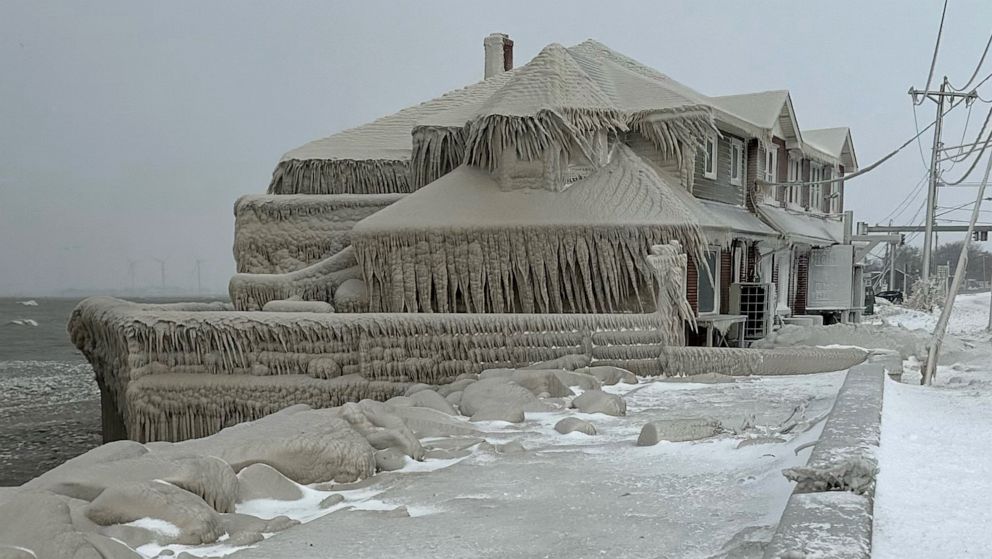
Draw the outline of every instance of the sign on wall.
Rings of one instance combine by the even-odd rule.
[[[830,247],[811,250],[809,262],[807,300],[807,310],[822,310],[847,309],[852,307],[854,249],[853,245],[835,245]]]

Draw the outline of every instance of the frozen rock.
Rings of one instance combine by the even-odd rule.
[[[410,397],[415,406],[433,409],[449,415],[457,415],[457,411],[454,408],[443,396],[432,390],[424,390],[415,393]]]
[[[597,434],[595,427],[587,421],[573,417],[567,417],[558,422],[554,427],[556,431],[562,434],[566,434],[574,432],[580,432],[592,436]]]
[[[602,388],[602,383],[595,377],[590,374],[564,370],[556,370],[555,375],[562,384],[569,387],[578,387],[584,391],[589,390],[598,390]]]
[[[446,397],[448,395],[455,392],[462,391],[469,386],[477,382],[475,379],[465,378],[466,379],[457,380],[451,383],[439,386],[436,391],[441,395]]]
[[[259,420],[225,429],[209,437],[187,441],[174,445],[177,449],[215,455],[230,464],[236,472],[254,463],[268,464],[290,479],[302,485],[333,480],[345,482],[373,476],[375,465],[372,446],[340,416],[337,409],[312,410],[288,409],[267,416]]]
[[[325,313],[334,313],[334,307],[329,303],[322,301],[308,301],[287,299],[281,300],[273,300],[266,303],[262,306],[262,311],[267,312],[302,312]]]
[[[585,392],[572,400],[571,406],[585,413],[601,413],[614,416],[622,416],[626,414],[626,403],[623,398],[617,395],[607,393],[600,390],[591,390]]]
[[[95,449],[70,461],[25,484],[25,488],[47,490],[57,494],[88,501],[93,500],[109,487],[128,482],[163,480],[199,496],[218,512],[232,512],[237,498],[237,481],[234,470],[225,461],[211,456],[195,455],[177,450],[180,446],[166,443],[159,448],[170,451],[147,452],[141,444],[118,442]]]
[[[567,388],[557,377],[554,370],[497,369],[491,369],[481,372],[480,377],[481,381],[490,378],[506,378],[531,391],[535,396],[544,397],[563,397],[573,395],[572,391]]]
[[[460,404],[463,393],[461,390],[456,392],[452,392],[445,396],[446,401],[447,401],[453,406],[460,406]]]
[[[395,407],[411,407],[415,405],[414,401],[411,397],[405,396],[396,396],[384,402],[388,405]]]
[[[344,496],[340,494],[332,494],[322,500],[319,504],[319,509],[326,509],[336,505],[344,501]]]
[[[493,403],[481,408],[478,408],[472,416],[470,420],[474,422],[481,421],[503,421],[511,423],[522,423],[525,419],[525,415],[523,410],[519,405],[511,404],[504,404],[502,405]]]
[[[717,435],[721,430],[720,422],[705,418],[690,418],[688,419],[680,419],[660,420],[649,422],[643,426],[637,441],[637,446],[652,446],[661,441],[680,442],[699,440]]]
[[[465,389],[459,406],[462,414],[468,416],[475,416],[476,413],[484,408],[508,408],[512,410],[518,408],[521,412],[532,411],[547,411],[548,407],[541,402],[531,391],[505,378],[489,378],[474,382]]]
[[[405,392],[404,396],[410,397],[416,393],[425,390],[433,390],[433,386],[423,383],[415,383],[408,387]]]
[[[85,514],[88,519],[101,526],[127,523],[149,518],[164,521],[174,526],[176,531],[172,536],[178,544],[195,545],[214,542],[225,533],[219,514],[198,496],[170,484],[158,481],[123,484],[106,489],[86,507]]]
[[[395,448],[416,460],[421,460],[423,456],[423,450],[416,437],[399,416],[385,411],[384,404],[378,402],[364,401],[359,403],[347,403],[340,408],[339,412],[342,418],[348,422],[354,430],[361,434],[374,449],[381,450],[388,448]],[[398,411],[404,408],[393,408]]]
[[[396,471],[404,467],[406,463],[406,455],[394,447],[376,451],[375,456],[377,470],[384,472]]]
[[[19,559],[24,556],[22,550],[30,550],[29,559],[142,559],[139,555],[122,543],[95,532],[79,532],[74,526],[69,504],[73,499],[48,492],[27,490],[18,493],[0,505],[0,555]]]
[[[394,414],[401,418],[408,428],[419,438],[429,437],[468,436],[477,435],[478,431],[470,425],[453,416],[430,408],[420,407],[394,408]]]
[[[468,379],[471,380],[479,380],[479,375],[475,373],[462,373],[455,377],[455,381]]]
[[[570,371],[589,366],[590,360],[589,356],[578,354],[570,354],[555,359],[534,363],[523,368],[528,369],[564,369]]]
[[[630,371],[618,367],[610,366],[594,366],[578,369],[577,372],[589,374],[595,377],[604,385],[613,385],[619,383],[636,384],[638,381],[636,375]]]
[[[245,468],[238,473],[238,501],[243,502],[256,499],[270,499],[282,501],[294,501],[303,497],[303,493],[295,483],[267,464],[257,463]]]

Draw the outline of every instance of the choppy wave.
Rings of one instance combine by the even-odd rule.
[[[62,405],[99,398],[99,391],[91,366],[87,363],[52,361],[26,360],[22,361],[0,361],[0,392],[3,396],[0,400],[0,416],[25,408],[43,405]]]

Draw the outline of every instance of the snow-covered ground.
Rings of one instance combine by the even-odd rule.
[[[768,541],[792,490],[781,469],[805,463],[811,449],[796,450],[819,436],[823,423],[815,423],[810,430],[794,429],[777,440],[768,437],[799,407],[808,419],[828,412],[845,375],[840,373],[745,379],[716,384],[653,382],[607,386],[608,391],[625,395],[629,413],[623,417],[579,413],[574,410],[527,414],[526,423],[480,422],[487,443],[477,446],[469,457],[431,472],[406,471],[375,475],[372,483],[343,502],[330,514],[286,531],[231,556],[239,559],[283,557],[579,557],[588,556],[705,558],[716,557],[760,557],[751,541]],[[668,443],[643,448],[635,445],[641,426],[649,420],[704,416],[720,421],[729,432],[700,442]],[[552,426],[569,415],[593,422],[599,435],[558,434]],[[305,517],[308,513],[287,502],[270,513]],[[493,447],[512,442],[521,443],[525,450],[494,452]],[[404,506],[407,513],[395,514],[387,511]],[[310,495],[310,507],[320,500]]]
[[[919,386],[919,363],[909,362],[902,383],[889,382],[885,390],[873,537],[873,559],[903,559],[947,557],[992,557],[992,478],[992,460],[989,453],[992,448],[992,345],[986,332],[989,308],[989,293],[958,296],[949,324],[948,335],[974,344],[976,355],[968,362],[985,364],[977,366],[939,366],[934,386]],[[880,317],[890,324],[932,331],[938,315],[911,311],[890,305],[877,306]]]

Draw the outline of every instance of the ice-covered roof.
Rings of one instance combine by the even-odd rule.
[[[849,127],[802,130],[804,142],[838,160],[845,164],[845,172],[851,172],[857,169],[857,161]]]
[[[484,170],[464,165],[396,203],[360,221],[352,231],[357,235],[374,232],[430,229],[449,230],[488,228],[503,229],[534,225],[550,226],[643,225],[675,226],[695,223],[695,213],[689,205],[691,201],[672,192],[682,188],[678,183],[667,185],[656,172],[628,148],[621,145],[614,150],[610,162],[592,175],[576,182],[563,191],[532,189],[501,190],[494,177]]]
[[[731,113],[765,129],[771,129],[779,118],[790,93],[786,90],[773,90],[761,92],[713,97],[709,100],[717,107]]]
[[[757,208],[759,213],[767,220],[770,225],[788,239],[792,241],[817,246],[826,246],[843,242],[844,229],[843,222],[840,217],[818,215],[758,204]]]

